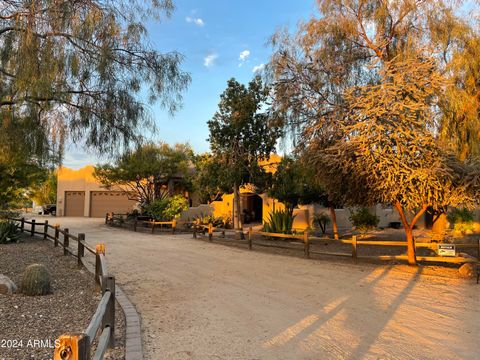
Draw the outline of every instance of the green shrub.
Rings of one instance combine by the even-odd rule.
[[[352,223],[359,231],[364,232],[376,228],[379,222],[379,218],[375,215],[370,212],[367,208],[361,208],[352,212],[349,218]]]
[[[188,209],[188,201],[181,195],[174,195],[176,196],[163,198],[155,201],[149,205],[145,207],[145,212],[154,219],[158,221],[169,221],[179,217],[183,211]]]
[[[455,208],[447,214],[447,219],[451,224],[464,223],[472,223],[474,219],[474,215],[472,211],[470,211],[467,209],[459,209]]]
[[[50,279],[50,275],[44,265],[38,264],[33,264],[28,266],[25,270],[23,274],[21,287],[22,293],[30,296],[41,295],[45,295],[50,293],[51,287]]]
[[[205,215],[201,214],[195,218],[195,221],[200,225],[207,225],[211,223],[214,227],[216,227],[225,226],[225,222],[223,218],[221,217],[216,217],[213,215]]]
[[[16,218],[20,217],[21,213],[18,211],[6,209],[7,210],[0,210],[0,219]]]
[[[466,209],[457,209],[455,208],[447,214],[447,219],[449,223],[453,225],[454,230],[459,233],[464,234],[475,231],[474,216],[473,212]]]
[[[171,220],[178,218],[182,213],[184,211],[188,209],[189,205],[188,201],[184,196],[180,195],[176,195],[174,196],[166,199],[167,203],[167,204],[164,210],[164,219],[168,221]]]
[[[295,218],[291,211],[285,210],[280,210],[278,211],[274,211],[270,213],[264,225],[264,231],[267,232],[276,233],[291,234],[292,232],[293,223]]]
[[[326,233],[326,227],[330,222],[331,221],[329,216],[328,215],[324,213],[320,213],[320,214],[315,215],[314,220],[314,224],[318,226],[321,230],[323,235],[324,234]]]
[[[0,243],[6,243],[17,242],[20,238],[20,233],[17,226],[16,226],[15,222],[7,220],[8,221],[0,221]]]

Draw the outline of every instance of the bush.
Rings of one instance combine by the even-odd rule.
[[[3,243],[8,243],[17,242],[20,238],[20,233],[17,226],[16,226],[15,222],[11,221],[0,221],[0,244]]]
[[[367,208],[361,208],[352,212],[349,218],[352,223],[359,231],[364,232],[376,228],[379,222],[379,218],[375,215],[371,213]]]
[[[213,215],[205,215],[201,214],[195,218],[195,222],[196,221],[198,225],[205,225],[212,224],[214,227],[225,226],[225,222],[223,218],[221,217],[216,217]]]
[[[314,220],[314,224],[318,226],[321,230],[323,235],[324,234],[326,233],[326,227],[330,222],[331,221],[329,216],[328,215],[324,213],[319,213],[321,214],[315,215]]]
[[[264,231],[267,232],[276,233],[291,234],[292,232],[293,222],[295,218],[291,211],[285,210],[281,210],[277,211],[274,211],[270,213],[268,218],[264,225]]]
[[[172,220],[177,218],[181,215],[183,211],[187,210],[189,208],[189,204],[187,199],[181,195],[176,195],[174,196],[166,199],[167,203],[167,204],[164,210],[164,219],[168,220]]]
[[[181,195],[174,195],[176,196],[163,198],[155,201],[149,205],[145,207],[145,212],[154,219],[158,221],[170,221],[180,216],[182,212],[188,209],[188,201]]]
[[[472,223],[474,219],[474,215],[473,212],[472,212],[467,209],[457,209],[455,208],[447,214],[447,219],[451,224],[464,223]]]
[[[0,210],[0,219],[17,218],[19,217],[21,213],[19,211],[11,210]]]
[[[475,229],[474,220],[474,216],[473,212],[472,212],[467,209],[457,209],[455,208],[447,214],[447,219],[453,226],[454,230],[462,234],[468,233],[469,232],[473,232]]]
[[[23,293],[30,296],[41,295],[45,295],[50,293],[51,288],[50,279],[50,275],[44,265],[38,264],[32,264],[27,267],[24,272],[22,279],[22,283],[21,288]]]

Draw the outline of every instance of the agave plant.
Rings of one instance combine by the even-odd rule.
[[[4,243],[17,242],[19,241],[20,235],[19,231],[16,225],[13,221],[1,221],[0,224],[0,244]]]
[[[269,214],[267,219],[264,225],[264,231],[267,232],[276,233],[291,234],[292,232],[293,222],[295,218],[291,211],[287,210],[277,210],[279,211],[274,211]]]

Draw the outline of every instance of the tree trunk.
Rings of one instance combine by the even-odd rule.
[[[415,241],[413,235],[413,229],[409,227],[405,227],[406,238],[407,242],[407,256],[409,265],[413,265],[413,266],[417,265],[415,249]]]
[[[415,249],[415,241],[413,235],[413,229],[415,225],[418,220],[427,209],[427,205],[424,204],[421,209],[414,217],[410,224],[408,221],[402,206],[398,201],[395,206],[400,216],[402,222],[404,226],[407,242],[407,253],[408,261],[409,265],[415,266],[417,265]]]
[[[240,193],[239,188],[235,183],[234,188],[234,201],[234,225],[235,229],[242,229],[243,227],[243,222],[241,208]]]
[[[334,239],[337,240],[339,239],[338,231],[338,227],[337,222],[335,208],[332,206],[329,208],[332,221],[333,231],[334,235]]]

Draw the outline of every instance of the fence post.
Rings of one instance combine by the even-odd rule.
[[[478,240],[478,259],[480,262],[480,237]]]
[[[352,236],[352,257],[355,263],[357,263],[357,236]]]
[[[54,247],[58,247],[59,234],[59,230],[60,226],[59,224],[55,224],[55,230],[54,243]]]
[[[97,290],[101,289],[100,288],[100,279],[101,273],[100,254],[106,255],[105,254],[105,245],[103,244],[97,244],[96,247],[96,252],[95,271],[95,281],[97,286]]]
[[[114,276],[103,276],[102,287],[102,295],[107,291],[111,291],[111,295],[103,318],[102,324],[102,328],[109,327],[110,329],[109,348],[113,348],[115,345],[115,335],[114,337],[115,331],[115,280]]]
[[[78,359],[79,360],[88,360],[90,356],[90,342],[88,336],[84,334],[66,334],[60,336],[57,340],[59,344],[58,346],[55,346],[54,353],[54,360]]]
[[[309,231],[305,230],[303,235],[304,245],[304,251],[305,257],[310,258],[310,248],[308,232]]]
[[[197,225],[195,224],[193,224],[193,238],[195,238],[196,240],[197,236]]]
[[[85,234],[83,233],[79,233],[78,235],[78,239],[77,258],[77,263],[79,268],[82,268],[83,264],[82,263],[81,258],[84,257],[84,248]]]
[[[208,226],[208,233],[209,241],[212,241],[213,237],[213,226],[211,222]]]
[[[70,229],[66,228],[64,230],[64,235],[63,248],[65,257],[67,254],[68,256],[68,250],[67,250],[69,246],[69,230]]]
[[[43,239],[45,240],[47,239],[48,231],[48,220],[45,220],[44,227],[44,235]]]
[[[153,235],[154,231],[155,225],[155,220],[152,221],[152,227],[151,232]]]
[[[252,250],[252,241],[253,229],[250,225],[248,232],[248,244],[249,250]]]
[[[32,219],[31,226],[31,235],[33,238],[35,231],[35,219]]]
[[[136,233],[137,229],[137,219],[136,217],[134,223],[133,228]]]
[[[25,220],[25,219],[23,216],[21,219],[21,224],[20,229],[22,233],[24,232]]]
[[[177,225],[177,220],[175,219],[173,219],[172,224],[172,234],[175,234],[176,229]]]

